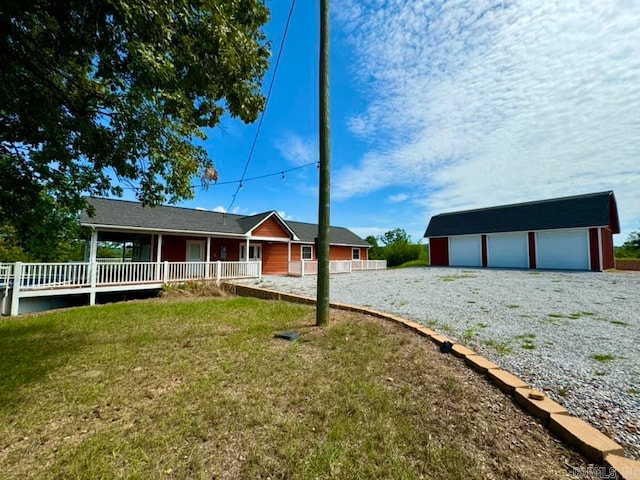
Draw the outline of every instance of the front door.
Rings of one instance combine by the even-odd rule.
[[[205,241],[186,240],[186,262],[204,262],[205,256]],[[205,266],[201,264],[195,264],[193,265],[187,265],[186,268],[187,278],[204,278],[204,270]]]

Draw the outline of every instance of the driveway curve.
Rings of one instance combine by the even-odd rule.
[[[588,421],[623,445],[628,456],[640,460],[640,273],[553,272],[443,268],[430,267],[364,272],[331,276],[330,296],[332,301],[364,306],[401,316],[425,325],[469,347],[522,378],[535,388],[545,390],[548,395],[575,415]],[[316,276],[299,278],[267,276],[256,282],[261,287],[315,297]]]

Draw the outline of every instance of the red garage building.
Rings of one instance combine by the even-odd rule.
[[[424,236],[429,239],[431,266],[447,266],[585,270],[600,271],[614,267],[613,234],[620,233],[619,221],[615,197],[611,191],[441,214],[431,218]]]

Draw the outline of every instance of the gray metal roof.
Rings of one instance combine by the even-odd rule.
[[[116,230],[136,230],[154,232],[204,233],[214,235],[245,235],[272,214],[277,215],[277,212],[266,212],[250,216],[245,216],[170,206],[143,207],[140,202],[90,197],[86,200],[94,209],[94,216],[90,217],[86,210],[81,213],[81,225],[86,226],[101,227]],[[368,243],[346,228],[340,227],[330,227],[330,243],[337,244],[370,247]],[[313,243],[319,227],[315,224],[287,221],[277,217],[292,230],[302,242]]]
[[[482,234],[498,232],[534,231],[541,230],[585,227],[608,226],[615,234],[620,232],[616,201],[613,191],[595,193],[478,209],[440,214],[432,217],[425,233],[424,237],[436,237],[469,234]]]

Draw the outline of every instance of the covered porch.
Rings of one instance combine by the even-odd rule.
[[[63,296],[80,295],[88,296],[88,304],[95,305],[97,294],[106,293],[161,289],[163,285],[198,280],[219,282],[226,279],[261,278],[261,261],[159,262],[93,262],[56,263],[26,263],[0,264],[0,285],[1,293],[0,314],[15,316],[21,312],[20,305],[21,300],[46,297],[58,298]]]

